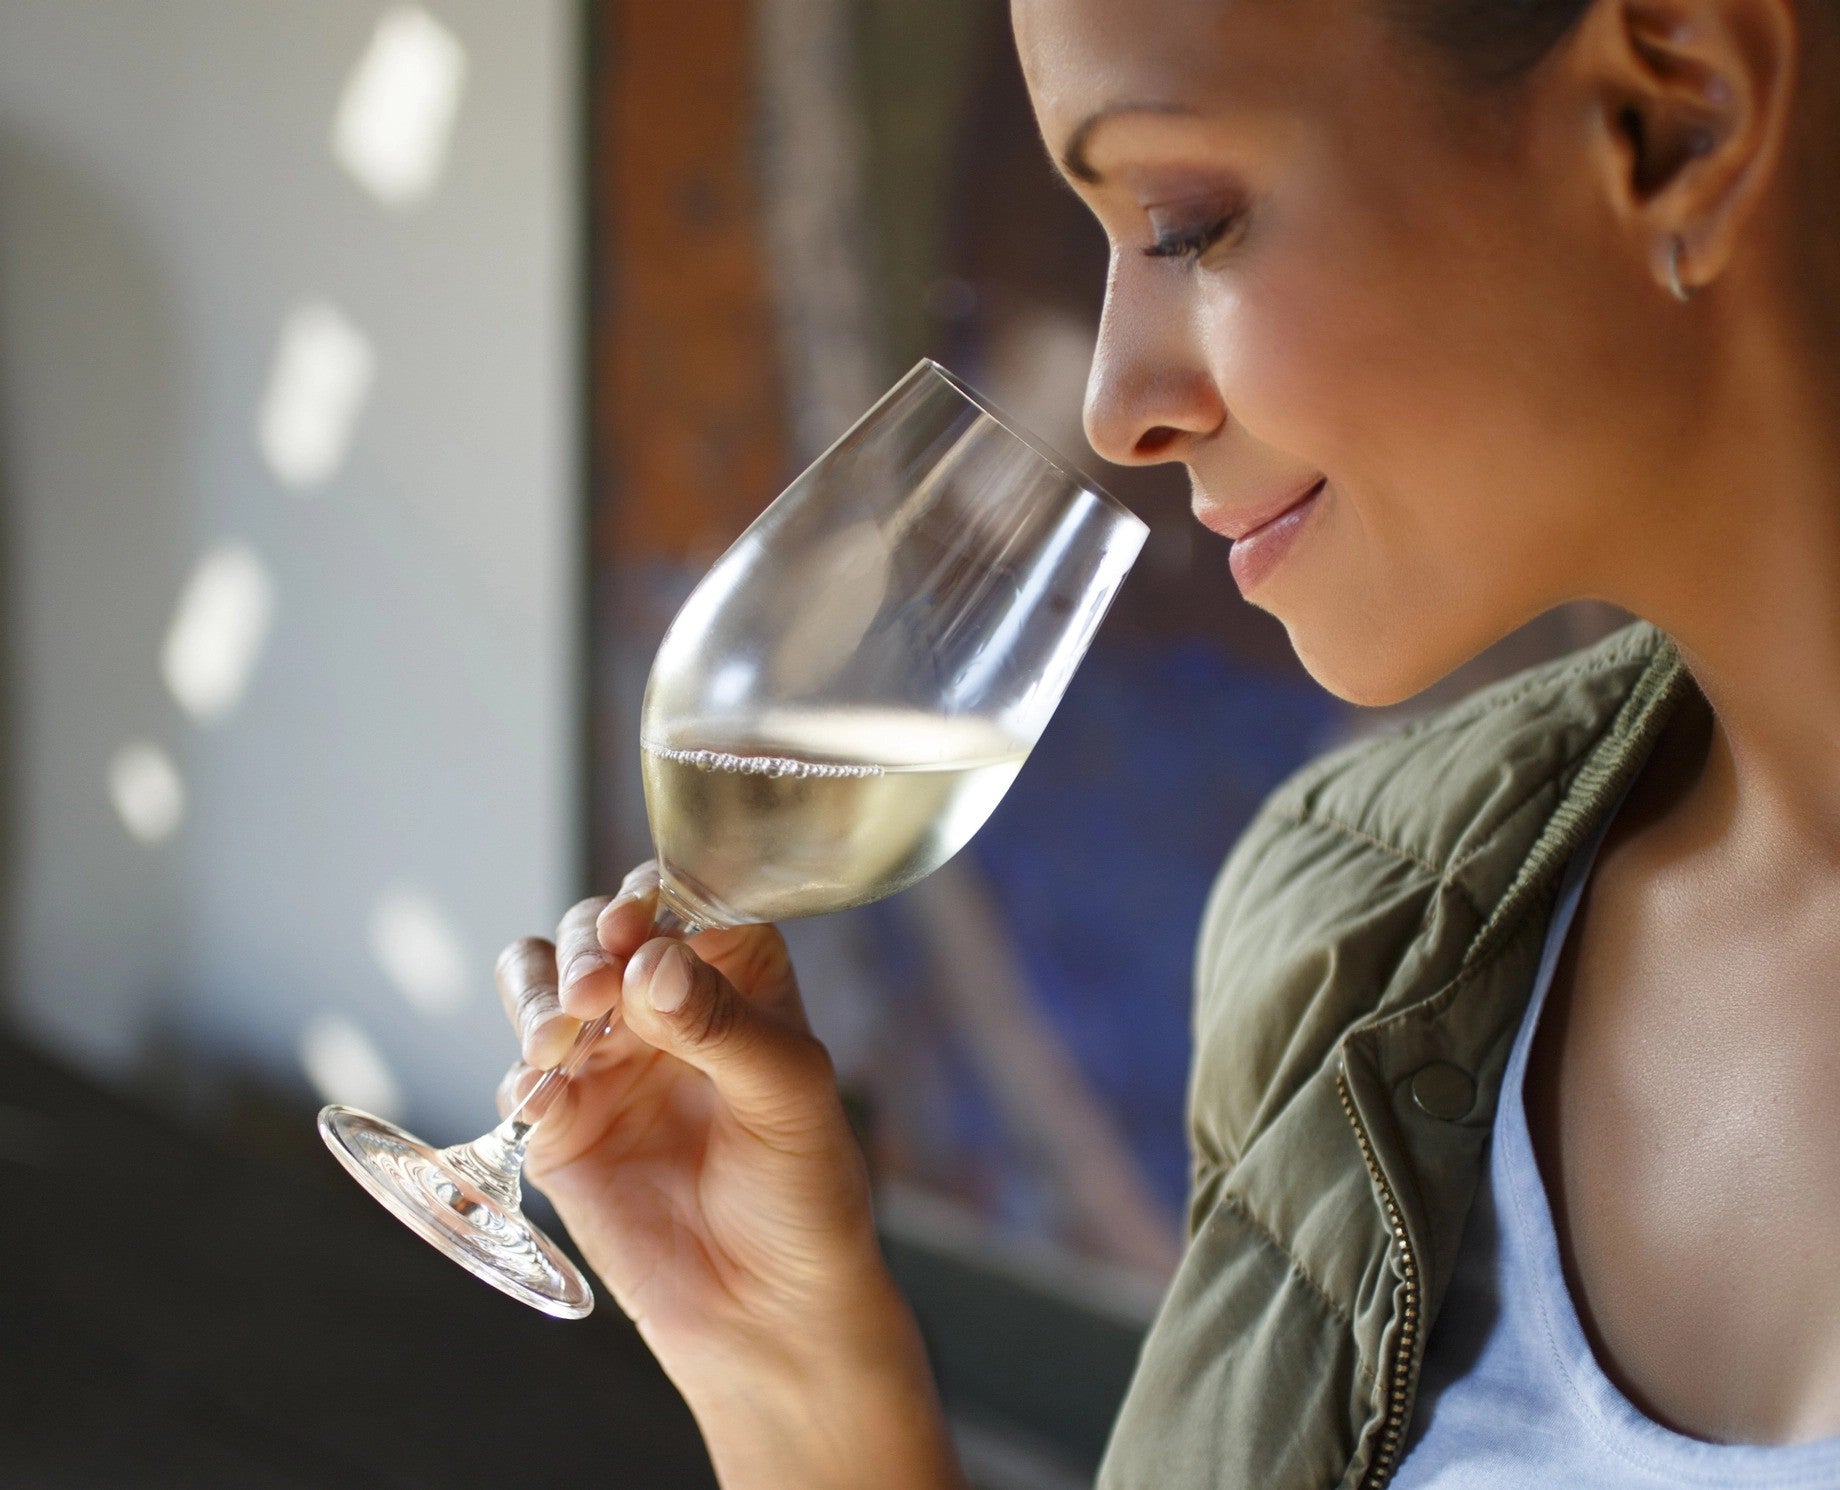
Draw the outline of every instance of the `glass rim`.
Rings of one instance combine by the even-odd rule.
[[[944,382],[968,402],[1082,490],[1107,505],[1117,514],[1148,530],[1148,524],[1143,518],[1077,464],[1065,457],[958,375],[931,357],[922,357],[910,374],[923,371]]]

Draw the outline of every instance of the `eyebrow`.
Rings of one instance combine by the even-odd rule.
[[[1060,164],[1068,175],[1088,185],[1096,185],[1102,181],[1101,173],[1095,170],[1087,158],[1087,151],[1091,137],[1100,125],[1119,115],[1138,114],[1191,116],[1196,111],[1183,105],[1153,101],[1129,101],[1106,106],[1086,117],[1072,132],[1060,158]]]

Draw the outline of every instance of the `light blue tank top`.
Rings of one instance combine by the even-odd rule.
[[[1532,1037],[1569,927],[1609,817],[1568,864],[1531,999],[1509,1060],[1492,1133],[1489,1164],[1463,1235],[1451,1285],[1429,1339],[1409,1446],[1391,1490],[1672,1490],[1676,1487],[1767,1487],[1776,1490],[1840,1487],[1840,1438],[1793,1446],[1726,1445],[1698,1441],[1663,1427],[1639,1411],[1601,1371],[1584,1332],[1564,1278],[1553,1219],[1527,1126],[1522,1089]]]

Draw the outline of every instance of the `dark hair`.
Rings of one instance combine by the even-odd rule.
[[[1464,73],[1484,83],[1507,82],[1527,71],[1551,49],[1581,16],[1591,0],[1386,0],[1396,19],[1408,30],[1449,55]]]

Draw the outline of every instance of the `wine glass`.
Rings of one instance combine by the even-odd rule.
[[[671,624],[651,669],[640,723],[646,803],[660,874],[655,930],[673,935],[842,910],[892,894],[936,869],[962,847],[999,801],[1034,745],[1148,532],[1139,519],[949,372],[923,360],[761,514],[698,584]],[[592,1310],[593,1294],[580,1269],[521,1212],[521,1162],[535,1128],[616,1012],[586,1023],[570,1052],[499,1126],[475,1142],[436,1150],[387,1121],[343,1105],[324,1107],[318,1128],[337,1159],[393,1214],[452,1259],[511,1296],[553,1315],[578,1319]]]

